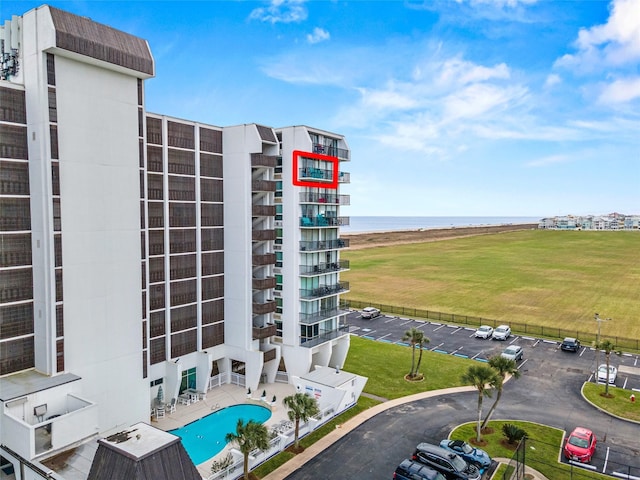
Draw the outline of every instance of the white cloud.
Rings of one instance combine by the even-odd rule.
[[[524,165],[527,167],[544,167],[550,165],[561,163],[566,163],[572,161],[571,157],[567,155],[561,154],[556,155],[552,155],[544,157],[529,161]]]
[[[632,78],[619,79],[608,85],[604,88],[598,99],[600,103],[609,105],[612,104],[625,103],[640,97],[640,77],[634,77]]]
[[[249,18],[253,20],[257,20],[274,24],[277,23],[294,23],[306,20],[308,14],[304,4],[304,0],[271,0],[270,5],[265,8],[261,7],[255,9],[250,13]]]
[[[636,0],[613,0],[609,18],[606,24],[581,29],[575,43],[578,51],[574,54],[567,54],[556,61],[556,65],[576,69],[580,71],[590,71],[599,70],[605,67],[631,65],[635,64],[640,57],[640,3]]]
[[[548,75],[545,81],[545,87],[551,87],[558,84],[562,83],[562,79],[559,75],[555,74],[552,74]]]
[[[481,65],[477,65],[470,62],[456,58],[444,62],[441,68],[441,73],[438,79],[438,83],[445,85],[453,83],[460,85],[465,85],[472,83],[494,79],[508,79],[510,76],[510,71],[506,65],[502,63],[494,67],[486,67]]]
[[[330,33],[320,27],[316,27],[311,34],[307,34],[307,40],[309,44],[314,44],[330,39]]]

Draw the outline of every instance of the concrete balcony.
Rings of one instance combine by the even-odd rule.
[[[271,216],[271,217],[276,215],[276,209],[275,205],[252,205],[252,216],[256,217],[261,216]]]
[[[273,155],[267,155],[259,153],[251,153],[251,166],[256,168],[260,167],[275,168],[277,165],[278,157]]]
[[[275,324],[267,324],[262,327],[252,327],[252,340],[260,340],[268,338],[274,336],[277,332],[277,328]]]
[[[255,290],[264,290],[268,289],[275,288],[276,284],[276,278],[274,277],[261,278],[263,279],[253,278],[252,281],[252,288]]]
[[[263,230],[252,230],[252,241],[271,241],[276,239],[276,231],[273,229],[267,229]]]
[[[256,255],[252,255],[252,265],[257,266],[272,265],[276,263],[276,257],[275,253],[265,253],[267,254]]]
[[[276,192],[276,182],[268,180],[252,180],[252,192]]]
[[[274,300],[268,300],[263,303],[258,303],[254,302],[252,305],[252,313],[258,315],[262,315],[272,313],[276,311],[277,305]]]

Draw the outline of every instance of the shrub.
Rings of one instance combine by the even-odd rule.
[[[509,444],[513,444],[519,441],[523,438],[527,436],[526,431],[512,424],[507,423],[502,426],[502,430],[504,435],[507,439]]]
[[[214,461],[211,466],[211,473],[213,474],[226,469],[233,465],[233,457],[231,453],[228,453],[226,456],[218,460]]]

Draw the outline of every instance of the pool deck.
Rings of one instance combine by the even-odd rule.
[[[152,418],[152,425],[162,430],[167,431],[179,428],[222,408],[233,405],[249,403],[269,406],[272,410],[272,416],[264,423],[268,427],[277,424],[281,421],[288,419],[286,410],[282,404],[282,400],[287,396],[292,395],[296,392],[294,385],[282,383],[260,385],[249,399],[246,388],[235,385],[226,384],[208,391],[204,399],[189,405],[177,405],[175,413],[167,413],[163,419]],[[216,457],[196,466],[203,478],[208,478],[211,474],[211,464],[215,458],[226,454],[231,447],[227,446]],[[270,402],[275,394],[276,402],[273,407],[259,399],[264,389],[266,392],[266,399]]]

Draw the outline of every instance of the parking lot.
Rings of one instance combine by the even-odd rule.
[[[511,418],[536,422],[560,428],[569,434],[577,425],[593,429],[598,441],[596,452],[589,466],[575,466],[623,478],[640,477],[640,426],[603,413],[588,404],[580,395],[580,388],[585,381],[592,379],[598,363],[605,363],[604,353],[583,345],[577,353],[560,351],[560,342],[513,335],[506,341],[486,340],[473,337],[476,329],[383,315],[370,319],[361,319],[360,311],[348,314],[347,322],[352,334],[377,341],[406,345],[402,340],[404,333],[412,327],[420,329],[431,340],[423,348],[446,355],[453,355],[483,361],[494,355],[499,354],[510,344],[522,345],[524,352],[523,360],[518,362],[521,379],[509,381],[505,386],[505,395],[493,418]],[[396,407],[369,420],[293,474],[288,479],[332,478],[331,472],[341,471],[341,478],[389,478],[393,468],[405,458],[420,441],[435,443],[448,435],[449,431],[458,424],[473,420],[476,415],[477,393],[470,392],[417,401],[403,407]],[[620,371],[612,388],[640,389],[640,362],[638,355],[624,354],[618,356],[612,354],[610,362]],[[364,452],[385,452],[381,455],[367,456],[366,464],[352,461]],[[559,459],[566,462],[561,456],[559,447]],[[629,474],[631,466],[631,477],[621,476]]]

